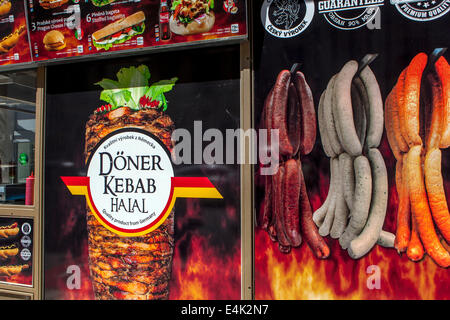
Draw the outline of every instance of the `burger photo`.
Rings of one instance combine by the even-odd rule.
[[[47,9],[51,9],[59,7],[67,3],[69,1],[67,0],[39,0],[39,3],[42,8]]]
[[[65,38],[63,34],[59,31],[55,30],[52,30],[45,35],[43,39],[43,43],[47,51],[56,51],[64,49],[66,47]]]

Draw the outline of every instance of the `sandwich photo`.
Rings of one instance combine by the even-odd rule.
[[[215,22],[215,16],[212,10],[214,7],[214,0],[174,0],[171,9],[173,13],[170,19],[170,28],[173,33],[181,35],[190,35],[208,32],[211,30]]]
[[[115,45],[125,42],[135,36],[143,33],[145,29],[145,15],[143,11],[139,11],[125,18],[123,18],[112,23],[97,31],[92,34],[93,45],[99,50],[101,49],[108,50]]]
[[[0,3],[0,16],[2,16],[6,15],[10,12],[11,8],[11,4],[10,0],[1,0]]]
[[[51,51],[56,51],[64,49],[66,47],[65,38],[63,34],[59,31],[57,30],[54,30],[47,32],[43,39],[43,43],[45,47],[46,50]]]
[[[98,7],[104,6],[114,2],[115,1],[117,0],[91,0],[92,4]]]
[[[67,0],[39,0],[39,3],[42,8],[47,9],[51,9],[59,7],[67,3],[69,1]]]
[[[22,35],[25,34],[26,28],[24,25],[21,25],[10,34],[0,40],[0,54],[6,53],[10,51],[11,49],[15,47],[19,40]]]

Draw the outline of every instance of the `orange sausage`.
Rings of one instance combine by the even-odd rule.
[[[406,174],[405,170],[404,159],[406,160],[406,154],[397,162],[396,169],[396,184],[399,202],[398,203],[397,221],[397,225],[395,241],[395,247],[399,253],[405,252],[408,246],[411,234],[410,225],[411,214],[410,209],[410,203],[409,194],[406,182],[403,178]]]
[[[442,122],[441,137],[440,148],[446,148],[450,146],[450,67],[444,57],[442,57],[435,63],[435,68],[442,86]]]
[[[407,167],[407,178],[408,186],[411,202],[411,207],[414,219],[416,220],[420,237],[427,252],[434,261],[441,267],[450,267],[450,254],[441,244],[435,230],[430,210],[427,199],[421,162],[422,145],[418,145],[411,148],[407,155],[407,159],[406,163]]]
[[[420,111],[419,107],[420,103],[420,93],[422,74],[427,62],[427,55],[423,53],[420,53],[414,57],[406,71],[404,90],[404,100],[400,107],[399,113],[400,119],[400,127],[403,136],[410,147],[420,145],[422,144],[422,140],[420,136],[420,122],[419,115]]]
[[[441,170],[441,150],[436,148],[427,152],[425,159],[425,163],[424,167],[426,188],[428,194],[428,198],[433,218],[436,225],[447,242],[450,243],[450,216],[447,204]]]

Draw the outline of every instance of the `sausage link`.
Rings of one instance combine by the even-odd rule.
[[[372,196],[368,218],[363,230],[356,238],[352,240],[348,251],[350,256],[354,259],[358,259],[365,255],[373,248],[380,236],[385,219],[387,207],[388,195],[388,182],[387,171],[384,160],[379,150],[374,148],[369,150],[368,157],[372,171],[373,185],[372,192]]]
[[[277,236],[278,241],[280,245],[286,247],[291,245],[286,234],[284,230],[284,216],[283,211],[284,207],[283,200],[285,191],[283,187],[283,183],[285,172],[285,168],[283,163],[280,163],[278,170],[273,176],[272,187],[273,185],[273,199],[274,197],[273,206],[275,218],[275,228]]]
[[[300,215],[301,213],[300,222],[301,232],[305,240],[317,258],[324,259],[328,257],[330,253],[330,250],[324,240],[319,234],[316,226],[312,218],[312,211],[308,196],[305,182],[301,167],[301,163],[299,163],[299,176],[301,183],[301,194],[299,199],[300,205]]]
[[[288,127],[287,125],[289,139],[292,146],[292,152],[294,155],[297,154],[300,148],[301,138],[301,115],[300,111],[301,109],[299,97],[296,89],[293,83],[289,84],[288,99],[288,111],[287,109],[288,115],[287,119]]]
[[[332,148],[328,137],[327,130],[324,117],[324,108],[323,104],[325,99],[325,91],[324,91],[321,96],[319,101],[318,112],[318,118],[319,130],[323,149],[326,155],[330,158],[336,157],[336,152],[335,154]]]
[[[369,109],[368,116],[368,127],[366,140],[366,144],[368,148],[377,148],[379,145],[382,137],[384,124],[383,113],[383,103],[380,90],[379,85],[375,76],[373,72],[369,66],[366,66],[360,73],[360,77],[363,83],[367,93],[368,99],[368,105]]]
[[[339,157],[339,164],[342,183],[343,183],[342,187],[344,194],[344,198],[346,202],[348,208],[351,209],[353,204],[354,199],[355,183],[355,176],[353,164],[353,158],[346,153],[342,153]]]
[[[301,186],[299,178],[299,171],[300,169],[298,164],[299,160],[291,159],[284,164],[285,169],[284,178],[284,201],[283,213],[284,231],[292,247],[300,247],[301,241],[299,215],[299,199],[301,190]]]
[[[330,159],[330,180],[328,193],[326,198],[324,202],[321,207],[314,212],[313,216],[313,220],[318,228],[319,227],[323,224],[323,223],[327,213],[330,201],[334,194],[335,185],[334,187],[335,179],[335,175],[333,163],[333,159]]]
[[[344,231],[347,225],[349,210],[344,196],[345,192],[344,179],[344,167],[343,169],[344,164],[342,158],[346,158],[341,156],[347,153],[344,153],[339,156],[339,172],[340,178],[339,180],[340,184],[336,191],[336,206],[333,224],[330,232],[330,236],[335,239],[340,237]],[[352,164],[352,161],[349,162]]]
[[[345,64],[335,79],[333,94],[335,99],[335,103],[334,107],[336,111],[335,120],[337,126],[338,126],[342,136],[341,144],[343,149],[351,156],[359,156],[362,152],[362,147],[356,132],[353,115],[351,96],[351,87],[352,81],[358,69],[358,63],[354,59]]]
[[[316,138],[316,115],[314,105],[313,95],[303,73],[298,70],[295,74],[294,81],[301,103],[301,134],[300,153],[303,155],[309,154],[312,150],[314,146]]]
[[[333,90],[335,83],[336,76],[333,76],[330,80],[328,84],[326,89],[325,94],[323,105],[323,116],[326,128],[327,135],[332,149],[336,155],[342,154],[343,149],[339,140],[336,129],[337,124],[333,117]]]
[[[272,114],[271,129],[278,130],[279,132],[279,151],[282,156],[291,157],[293,156],[293,148],[291,144],[288,136],[287,123],[286,114],[287,116],[287,107],[288,93],[291,76],[289,71],[285,70],[280,72],[277,78],[273,93],[273,107]]]
[[[331,161],[333,166],[332,171],[333,175],[332,179],[334,187],[333,187],[331,196],[326,215],[324,220],[322,224],[319,229],[319,234],[322,236],[327,236],[331,229],[334,219],[335,212],[337,199],[337,191],[340,186],[339,163],[339,159],[334,157]]]
[[[339,242],[343,249],[347,249],[353,239],[361,233],[366,223],[371,203],[372,189],[372,181],[370,164],[368,160],[365,156],[359,156],[354,160],[355,180],[355,194],[350,217],[351,217],[348,225],[342,236],[340,237]]]

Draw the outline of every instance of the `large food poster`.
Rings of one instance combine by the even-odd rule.
[[[74,64],[69,66],[49,68],[46,102],[45,165],[44,290],[46,299],[239,299],[241,290],[240,271],[240,171],[238,163],[224,160],[225,148],[235,151],[234,143],[218,144],[228,130],[234,131],[239,125],[240,106],[239,46],[212,49],[189,50],[178,53],[173,52],[131,59],[108,60],[101,64],[94,63]],[[184,61],[183,68],[166,61]],[[206,61],[218,66],[212,74]]]
[[[27,24],[25,13],[25,7],[23,1],[16,1],[4,0],[0,2],[0,65],[23,63],[31,61],[30,50],[28,39]]]
[[[448,136],[450,89],[448,85],[450,36],[446,30],[450,20],[448,1],[337,1],[277,0],[254,3],[255,122],[260,130],[259,138],[266,142],[268,156],[260,161],[255,179],[257,223],[255,234],[255,297],[261,299],[447,299],[450,295],[450,281],[448,269],[450,265],[449,234],[450,219],[447,202],[450,192]]]
[[[33,248],[33,219],[15,218],[6,218],[2,217],[0,220],[0,283],[9,284],[31,286],[33,285],[33,280],[32,276],[33,272],[32,266],[33,256],[32,258]]]
[[[26,0],[29,20],[30,42],[33,60],[38,61],[52,59],[64,58],[82,55],[86,52],[86,41],[83,32],[81,16],[81,6],[84,4],[77,0]]]

